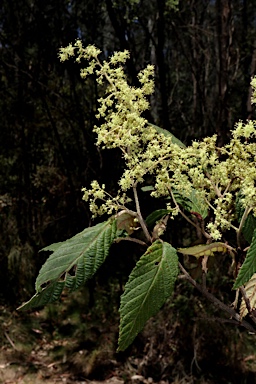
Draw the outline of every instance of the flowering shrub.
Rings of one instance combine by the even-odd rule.
[[[93,216],[108,214],[110,219],[85,230],[63,243],[55,243],[43,249],[53,252],[40,271],[36,283],[36,294],[20,308],[25,309],[49,303],[59,298],[64,288],[71,290],[76,289],[94,274],[107,257],[112,243],[123,240],[134,241],[146,249],[131,274],[121,297],[120,318],[119,350],[123,350],[129,346],[149,318],[155,314],[172,294],[177,278],[185,278],[211,301],[229,314],[236,322],[251,331],[255,330],[256,317],[254,308],[256,304],[256,211],[256,121],[238,122],[231,134],[230,143],[218,148],[216,135],[194,142],[187,147],[169,132],[151,124],[143,117],[143,112],[149,108],[148,96],[154,93],[154,67],[149,65],[137,75],[141,87],[129,86],[123,66],[129,57],[128,51],[114,53],[110,59],[102,62],[99,58],[101,51],[92,45],[85,48],[79,39],[75,44],[59,50],[61,62],[75,56],[77,62],[87,62],[81,73],[83,79],[95,73],[98,83],[105,87],[105,96],[99,99],[98,116],[103,123],[94,128],[97,138],[96,146],[108,149],[119,148],[125,167],[118,184],[117,193],[114,197],[97,181],[92,181],[91,186],[83,188],[83,199],[88,202]],[[234,288],[237,292],[234,309],[218,300],[206,287],[208,257],[217,253],[229,253],[234,279]],[[163,240],[168,220],[175,220],[180,214],[197,232],[201,244],[187,248],[176,249],[168,242]],[[138,188],[150,191],[151,196],[163,202],[163,207],[144,217],[140,207]],[[182,264],[182,254],[198,258],[202,267],[202,285],[193,279]],[[236,234],[236,244],[229,245],[223,238],[230,230]],[[251,81],[254,89],[253,100],[256,101],[256,79]],[[249,321],[243,319],[248,313]]]

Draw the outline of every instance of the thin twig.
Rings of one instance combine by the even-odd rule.
[[[248,298],[244,287],[243,286],[239,288],[239,289],[241,293],[243,298],[246,305],[246,307],[248,311],[248,313],[253,322],[256,324],[256,319],[253,313],[253,308],[252,310],[250,302],[249,298]]]
[[[137,191],[137,183],[135,183],[133,187],[133,190],[135,202],[137,214],[138,219],[143,231],[145,236],[148,241],[148,242],[152,243],[152,239],[146,225],[141,213],[139,201]]]
[[[225,189],[223,193],[223,196],[227,193],[229,189],[233,182],[237,177],[235,177],[231,179]]]
[[[206,177],[208,178],[211,183],[214,190],[216,194],[219,198],[222,198],[223,196],[220,191],[215,184],[212,179],[209,173],[207,172],[205,172]]]
[[[14,350],[18,351],[18,350],[14,343],[11,339],[9,335],[8,336],[7,332],[4,332],[4,334],[7,339],[13,348]]]
[[[141,240],[136,238],[132,238],[128,236],[126,237],[121,237],[116,239],[115,242],[116,243],[118,243],[122,241],[129,241],[140,244],[141,245],[145,247],[149,246],[145,243],[145,242]]]
[[[215,322],[224,323],[230,323],[236,325],[238,325],[237,321],[233,319],[227,319],[219,317],[208,317],[204,316],[200,317],[201,316],[193,318],[193,320],[199,320]]]
[[[178,277],[183,278],[187,280],[198,290],[210,301],[215,305],[227,313],[234,319],[237,321],[238,325],[240,325],[247,329],[249,331],[255,333],[256,329],[250,324],[246,321],[241,319],[240,315],[233,309],[228,306],[222,302],[209,292],[207,291],[191,277],[182,265],[183,264],[179,263],[179,266],[184,275]]]
[[[207,291],[206,278],[206,271],[203,270],[202,273],[202,289],[205,291]]]

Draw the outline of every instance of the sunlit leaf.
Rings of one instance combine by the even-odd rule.
[[[141,190],[144,192],[150,192],[154,191],[154,187],[150,185],[151,186],[145,186],[141,187]]]
[[[177,249],[177,251],[186,255],[190,255],[195,257],[197,258],[205,256],[214,256],[215,251],[216,252],[223,253],[227,252],[227,248],[225,243],[217,242],[213,242],[215,243],[207,244],[202,244],[186,248],[181,248]]]

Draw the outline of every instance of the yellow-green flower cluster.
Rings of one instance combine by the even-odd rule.
[[[100,186],[98,182],[94,180],[91,184],[91,189],[82,188],[83,196],[83,201],[89,201],[89,207],[94,217],[105,214],[111,215],[119,210],[124,208],[125,204],[129,203],[130,199],[124,194],[120,192],[117,196],[113,197],[105,191],[105,185]]]
[[[231,141],[225,146],[219,149],[216,144],[216,135],[206,138],[200,142],[195,141],[189,146],[184,149],[173,143],[172,137],[157,132],[142,115],[149,106],[147,96],[152,94],[154,87],[153,76],[154,68],[150,65],[138,74],[140,87],[129,86],[123,67],[130,54],[126,51],[114,53],[110,60],[101,62],[98,58],[100,50],[93,46],[83,47],[79,39],[74,46],[69,46],[60,50],[60,57],[62,61],[77,54],[77,62],[86,59],[88,64],[81,72],[81,76],[85,77],[91,73],[96,73],[99,84],[105,84],[105,96],[99,99],[98,117],[105,119],[103,124],[94,128],[97,135],[97,145],[106,148],[120,148],[125,164],[125,169],[119,181],[119,191],[116,197],[110,196],[105,190],[105,186],[100,186],[95,180],[91,185],[90,189],[83,188],[84,200],[89,201],[90,209],[94,215],[106,213],[110,214],[124,208],[130,200],[126,194],[128,190],[143,182],[148,174],[154,180],[152,196],[159,198],[169,196],[171,190],[175,190],[183,196],[188,197],[192,190],[196,190],[201,198],[208,206],[212,213],[212,219],[207,228],[213,239],[220,239],[223,231],[234,228],[235,212],[235,200],[238,193],[242,196],[242,204],[246,207],[251,207],[256,215],[256,122],[250,121],[246,123],[239,122],[233,131]],[[176,206],[168,204],[168,209],[172,210],[173,217],[179,212]],[[256,79],[252,83],[256,101]]]
[[[254,77],[254,79],[253,77],[251,81],[252,91],[253,89],[252,96],[252,100],[251,100],[254,105],[256,102],[256,77]]]

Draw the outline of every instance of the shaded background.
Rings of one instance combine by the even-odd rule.
[[[219,0],[213,1],[182,1],[175,7],[172,0],[141,0],[137,2],[129,0],[86,0],[82,1],[50,0],[2,0],[0,6],[0,266],[0,300],[2,305],[16,306],[33,295],[35,277],[46,257],[37,251],[52,242],[65,240],[91,224],[88,208],[81,200],[81,188],[96,178],[113,188],[120,170],[117,166],[117,152],[104,153],[94,146],[95,139],[92,129],[95,123],[96,102],[102,91],[93,77],[84,83],[79,76],[79,66],[71,61],[60,64],[57,56],[58,49],[80,38],[85,45],[94,44],[102,50],[102,58],[107,57],[114,51],[128,49],[132,55],[126,67],[128,77],[132,84],[137,84],[137,73],[149,63],[155,64],[156,89],[151,101],[152,109],[146,114],[149,121],[170,131],[187,144],[196,139],[217,133],[220,146],[228,140],[230,130],[236,121],[253,118],[250,81],[256,70],[256,1],[251,0],[237,1]],[[132,260],[119,265],[121,271],[112,277],[111,283],[106,281],[113,269],[110,261],[104,273],[99,273],[98,280],[91,281],[86,296],[87,304],[91,309],[95,303],[94,292],[109,292],[110,285],[114,295],[110,300],[115,300],[133,264]],[[190,293],[180,289],[176,304],[188,309]],[[178,336],[183,344],[191,342],[192,331],[187,335],[184,329]],[[194,354],[193,347],[187,365],[191,364]],[[165,339],[164,348],[170,348]],[[107,310],[104,302],[100,309]],[[114,249],[112,261],[116,262]],[[175,327],[169,331],[175,333]]]

